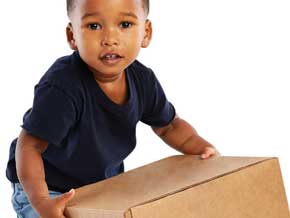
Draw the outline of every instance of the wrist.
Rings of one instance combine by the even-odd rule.
[[[213,148],[215,151],[216,149],[215,147],[200,136],[197,134],[193,134],[181,147],[181,152],[185,154],[189,154],[198,155],[202,154],[206,149],[207,148]]]

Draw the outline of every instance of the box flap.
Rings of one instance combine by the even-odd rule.
[[[101,215],[96,217],[108,217],[114,211],[116,217],[120,217],[116,213],[120,214],[124,213],[131,207],[149,202],[202,183],[209,181],[213,179],[263,161],[271,158],[264,157],[217,157],[206,160],[201,160],[199,156],[189,155],[178,155],[169,157],[122,174],[100,182],[77,189],[75,198],[70,202],[67,208],[68,215],[74,212],[74,214],[78,213],[78,209],[83,211],[86,210],[92,210]]]

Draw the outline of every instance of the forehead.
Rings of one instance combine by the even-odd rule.
[[[73,16],[78,16],[82,17],[84,14],[89,13],[93,13],[97,12],[101,14],[108,14],[124,12],[130,12],[135,14],[138,16],[144,16],[145,14],[144,8],[143,5],[143,0],[75,0],[75,3],[74,8],[72,12]]]

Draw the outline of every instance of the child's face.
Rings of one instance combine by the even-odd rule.
[[[151,37],[151,24],[144,10],[142,0],[76,0],[76,6],[70,14],[71,23],[67,26],[67,37],[71,48],[79,51],[80,55],[92,71],[99,76],[106,78],[114,77],[121,73],[129,65],[136,59],[141,47],[148,47]]]

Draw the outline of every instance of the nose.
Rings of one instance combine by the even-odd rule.
[[[117,31],[113,28],[108,29],[104,30],[101,42],[102,47],[103,46],[115,46],[119,45],[118,35]]]

